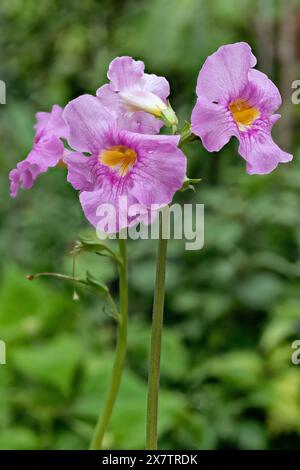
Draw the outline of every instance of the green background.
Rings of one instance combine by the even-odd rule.
[[[244,40],[250,43],[259,60],[258,67],[273,78],[284,96],[283,117],[275,126],[274,134],[284,147],[296,155],[292,164],[282,165],[269,176],[246,176],[244,161],[237,155],[237,142],[231,142],[218,154],[209,154],[196,142],[187,149],[190,176],[203,178],[195,193],[187,192],[177,200],[205,204],[205,247],[199,252],[185,251],[183,241],[170,241],[162,368],[159,431],[160,449],[269,449],[300,448],[300,367],[291,363],[292,341],[300,338],[300,245],[299,206],[300,198],[299,129],[300,107],[291,103],[291,82],[300,77],[299,63],[300,9],[298,1],[198,0],[84,0],[0,0],[0,77],[7,84],[7,104],[0,107],[1,205],[0,258],[1,266],[0,299],[0,338],[7,343],[7,366],[0,365],[0,449],[87,449],[111,372],[115,337],[114,325],[101,298],[81,290],[79,302],[72,301],[72,286],[53,279],[26,281],[26,274],[40,271],[71,272],[70,250],[78,235],[93,233],[81,211],[76,192],[66,183],[64,168],[55,168],[39,178],[31,191],[22,191],[17,200],[10,199],[7,176],[10,169],[29,152],[33,136],[34,113],[49,110],[53,102],[62,105],[82,93],[93,92],[105,82],[108,64],[116,56],[126,54],[145,61],[147,72],[166,76],[172,85],[171,101],[181,120],[188,119],[195,100],[196,78],[205,58],[223,44]],[[105,448],[143,448],[145,440],[146,382],[156,244],[152,241],[129,242],[130,304],[129,350],[121,392],[105,442]],[[117,295],[117,275],[112,262],[88,253],[78,260],[78,275],[88,269],[109,284]]]

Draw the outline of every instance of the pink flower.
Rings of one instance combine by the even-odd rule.
[[[153,74],[144,73],[144,63],[141,61],[137,61],[127,56],[115,58],[111,63],[108,72],[109,84],[104,85],[97,90],[97,95],[102,104],[112,111],[118,117],[120,127],[135,132],[149,134],[154,134],[158,133],[163,123],[160,119],[166,113],[168,119],[177,121],[176,116],[170,116],[173,110],[167,105],[166,100],[170,92],[168,81],[163,77],[159,77]],[[176,123],[171,122],[171,125]]]
[[[247,173],[252,174],[264,174],[269,173],[276,168],[278,164],[292,160],[292,155],[281,150],[273,140],[271,134],[272,125],[280,118],[280,114],[273,114],[281,106],[281,97],[277,88],[265,74],[252,68],[256,65],[256,59],[248,44],[242,42],[220,47],[217,52],[208,57],[199,73],[196,92],[198,97],[191,119],[193,132],[201,138],[203,144],[208,151],[219,151],[234,135],[239,141],[239,153],[247,161]]]
[[[20,186],[25,189],[30,189],[38,175],[47,171],[49,167],[55,167],[62,158],[64,153],[64,145],[60,138],[66,138],[67,129],[64,121],[62,117],[62,109],[59,105],[54,105],[50,113],[44,112],[39,112],[36,114],[35,135],[32,149],[26,159],[18,163],[16,168],[10,171],[9,175],[10,181],[11,196],[16,197]]]
[[[154,204],[161,206],[168,204],[172,199],[175,192],[182,187],[186,171],[186,159],[183,153],[178,148],[179,136],[157,136],[134,133],[126,130],[120,130],[116,119],[101,103],[97,98],[90,95],[84,95],[68,103],[63,114],[69,130],[69,145],[77,151],[63,158],[68,167],[68,180],[76,190],[80,190],[80,201],[86,217],[95,227],[102,220],[98,210],[101,206],[109,204],[114,207],[119,216],[122,211],[122,201],[126,198],[128,206],[138,204],[145,208],[145,212]],[[130,225],[137,219],[127,211],[115,231]],[[86,156],[81,153],[88,152],[91,156]]]

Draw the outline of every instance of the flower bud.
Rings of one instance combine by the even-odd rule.
[[[173,130],[176,131],[178,124],[178,119],[176,115],[169,102],[165,110],[162,111],[162,115],[161,117],[167,127],[172,127]]]
[[[153,115],[156,117],[161,118],[163,113],[167,110],[167,105],[156,95],[150,92],[141,90],[121,92],[120,91],[119,95],[127,106],[130,111],[144,111]]]
[[[144,111],[155,116],[156,117],[162,119],[164,123],[167,127],[172,127],[173,130],[176,131],[178,123],[177,117],[169,102],[165,103],[156,95],[151,92],[146,91],[142,90],[134,90],[130,92],[120,92],[119,95],[129,110],[133,112],[140,111]]]

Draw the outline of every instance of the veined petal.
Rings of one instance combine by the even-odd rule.
[[[16,168],[10,171],[9,175],[10,183],[10,193],[12,197],[17,197],[19,188],[21,187],[24,189],[30,189],[33,185],[34,182],[38,175],[42,172],[40,168],[37,164],[31,163],[25,159],[17,164]]]
[[[109,84],[101,86],[97,91],[97,96],[102,105],[106,107],[113,113],[116,120],[118,128],[138,133],[149,134],[158,134],[163,124],[162,121],[145,112],[141,111],[132,112],[128,109],[119,95],[119,93],[114,92]]]
[[[265,116],[269,116],[278,110],[281,105],[282,100],[278,89],[274,83],[263,73],[255,69],[250,69],[248,76],[248,83],[245,88],[242,94],[243,98],[251,103],[251,105],[259,110],[261,115]]]
[[[273,171],[277,167],[279,163],[285,163],[291,161],[294,156],[282,150],[273,140],[271,134],[271,128],[276,119],[272,119],[265,125],[260,128],[257,126],[253,132],[246,133],[241,135],[240,138],[239,153],[247,161],[247,174],[267,174]]]
[[[191,116],[192,131],[201,138],[203,144],[206,149],[211,152],[214,151],[219,151],[229,141],[232,136],[238,136],[237,127],[229,110],[224,106],[212,103],[203,97],[198,99]]]
[[[129,116],[125,114],[125,115],[119,117],[118,122],[119,128],[125,129],[136,133],[152,135],[153,134],[158,134],[160,130],[163,125],[162,121],[147,113],[142,111],[138,111],[133,113]]]
[[[33,164],[37,164],[44,172],[50,167],[56,166],[63,156],[64,150],[64,146],[61,140],[53,135],[43,137],[45,138],[34,144],[33,148],[26,159]]]
[[[119,94],[113,91],[110,85],[106,84],[101,87],[97,90],[97,96],[101,104],[109,109],[113,113],[116,120],[118,128],[138,133],[149,134],[158,134],[163,125],[162,121],[147,113],[142,111],[138,111],[134,112],[129,110],[124,103]]]
[[[80,195],[80,202],[85,215],[89,222],[96,228],[99,223],[103,223],[103,219],[108,222],[108,227],[104,231],[110,233],[118,232],[123,228],[130,226],[137,218],[138,215],[130,216],[127,209],[132,205],[137,203],[137,201],[128,191],[126,186],[122,186],[118,188],[113,188],[111,180],[104,180],[100,188],[93,191],[83,191]]]
[[[97,89],[97,90],[96,94],[100,101],[102,105],[103,105],[109,109],[109,110],[117,115],[121,113],[122,111],[122,101],[119,95],[119,93],[116,93],[112,88],[110,84],[106,84]]]
[[[113,90],[118,92],[130,87],[134,86],[137,81],[143,76],[144,70],[144,63],[141,61],[137,61],[128,56],[124,56],[115,58],[110,64],[107,76],[111,82],[111,86]]]
[[[167,99],[170,93],[170,87],[168,82],[165,77],[157,76],[154,74],[150,74],[144,73],[143,77],[140,79],[139,83],[142,89],[152,93],[156,95],[162,99],[164,102]]]
[[[93,189],[93,185],[94,179],[91,166],[90,157],[87,157],[78,152],[69,152],[63,159],[64,163],[66,163],[68,170],[67,181],[70,182],[75,189],[83,191],[90,191]]]
[[[145,148],[149,148],[150,151],[158,148],[162,145],[168,145],[172,148],[177,147],[179,143],[180,139],[179,135],[164,134],[160,135],[146,135],[130,132],[124,131],[120,131],[120,137],[133,145],[137,146],[141,145]]]
[[[58,105],[53,105],[51,112],[40,112],[36,113],[36,123],[34,127],[36,134],[35,140],[37,141],[41,139],[46,136],[50,135],[54,136],[58,138],[67,138],[67,129],[66,124],[62,117],[63,109]]]
[[[178,136],[135,136],[130,136],[132,141],[137,140],[136,147],[139,157],[130,174],[130,179],[133,184],[131,192],[136,198],[139,203],[150,209],[152,204],[166,205],[171,202],[175,192],[181,188],[186,174],[186,169],[187,163],[186,158],[182,151],[177,147],[179,141]]]
[[[83,152],[97,153],[105,144],[108,134],[116,125],[114,117],[101,103],[96,97],[87,94],[79,97],[69,102],[64,111],[63,116],[68,126],[69,136],[68,140],[70,145],[76,150]]]
[[[228,101],[238,98],[248,82],[248,73],[251,68],[255,66],[256,62],[256,57],[252,54],[250,46],[244,42],[231,44],[220,47],[216,52],[207,58],[199,74],[196,89],[198,97],[205,97],[210,101],[229,105]]]

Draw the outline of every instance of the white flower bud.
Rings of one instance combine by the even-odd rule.
[[[168,108],[167,104],[162,101],[158,96],[150,92],[141,90],[121,92],[120,91],[119,95],[127,106],[130,111],[144,111],[153,115],[156,117],[161,118],[163,114]]]

